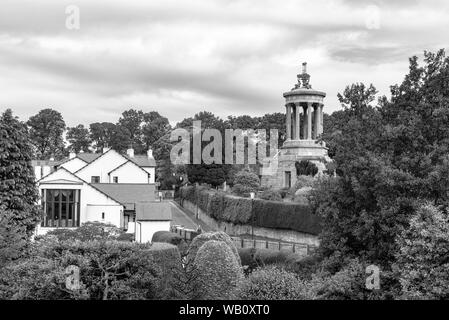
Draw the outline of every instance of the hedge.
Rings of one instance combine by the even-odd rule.
[[[178,246],[183,240],[183,238],[179,235],[175,233],[167,231],[158,231],[153,234],[152,240],[151,242],[169,243],[170,244]]]
[[[304,204],[273,201],[258,199],[254,200],[252,205],[252,199],[233,196],[222,192],[218,192],[203,188],[196,188],[193,186],[186,186],[181,189],[181,199],[196,203],[198,198],[198,206],[208,215],[217,220],[237,224],[253,224],[258,227],[293,230],[296,231],[316,235],[320,233],[320,218],[312,213],[310,207]]]

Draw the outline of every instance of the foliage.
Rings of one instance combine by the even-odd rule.
[[[258,176],[254,173],[248,170],[242,170],[235,175],[234,180],[233,192],[240,196],[249,196],[249,193],[253,192],[256,193],[260,185],[260,181]]]
[[[410,299],[447,299],[449,296],[449,262],[448,258],[449,250],[449,222],[447,217],[447,213],[443,212],[431,204],[423,204],[411,218],[409,227],[403,230],[397,239],[399,250],[396,255],[395,268],[399,274],[399,278],[402,288],[403,297]]]
[[[12,221],[13,217],[5,211],[0,204],[0,269],[9,262],[16,259],[20,257],[25,246],[26,246],[26,242],[24,238],[26,231],[24,226],[18,226]]]
[[[288,300],[307,299],[314,298],[305,289],[305,287],[302,281],[298,279],[296,275],[277,266],[268,266],[259,269],[251,273],[248,278],[243,281],[239,289],[239,298],[246,300]]]
[[[301,175],[308,176],[315,176],[318,172],[318,167],[312,162],[307,160],[303,160],[299,162],[297,161],[295,162],[296,174],[298,176],[303,176]]]
[[[81,151],[85,152],[89,152],[90,143],[91,143],[89,135],[89,130],[80,124],[75,127],[71,127],[67,128],[66,138],[69,143],[68,149],[76,153],[78,153]]]
[[[278,201],[282,201],[282,198],[279,191],[275,190],[273,190],[267,189],[269,190],[264,190],[259,196],[259,198],[265,200]]]
[[[72,299],[82,298],[107,300],[114,299],[151,299],[156,298],[162,293],[161,270],[154,262],[151,253],[147,250],[149,246],[123,242],[111,241],[92,241],[82,242],[70,240],[66,241],[53,240],[49,237],[36,242],[29,258],[24,259],[21,263],[13,263],[6,267],[2,283],[2,292],[10,298],[23,299]],[[71,265],[79,266],[80,272],[81,292],[73,292],[67,289],[65,285],[66,280],[65,269]]]
[[[36,115],[30,117],[27,123],[30,129],[29,139],[35,148],[37,159],[47,159],[51,157],[62,157],[64,152],[64,148],[63,133],[66,126],[62,116],[58,111],[48,108],[39,111]]]
[[[181,198],[189,201],[195,204],[201,197],[196,194],[207,193],[207,206],[205,207],[206,196],[202,201],[200,208],[208,215],[219,221],[230,222],[236,224],[252,224],[256,226],[269,228],[288,229],[313,234],[317,234],[321,231],[320,218],[312,213],[310,207],[304,204],[270,201],[259,199],[252,200],[247,198],[243,198],[230,195],[220,192],[215,192],[211,190],[197,189],[194,187],[183,187],[181,190]]]
[[[235,299],[238,286],[243,279],[243,275],[239,261],[237,261],[235,254],[226,242],[214,240],[207,240],[199,249],[194,260],[194,264],[198,276],[196,285],[198,292],[197,299],[221,300],[222,299]]]
[[[259,267],[270,265],[277,265],[288,266],[291,264],[296,264],[304,258],[302,255],[285,250],[276,250],[257,248],[240,248],[238,252],[242,262],[242,265],[247,266],[250,270]]]
[[[12,111],[8,108],[0,117],[0,218],[3,224],[3,227],[11,231],[13,230],[20,231],[21,238],[24,239],[31,235],[39,219],[40,213],[39,209],[36,205],[38,198],[38,194],[35,184],[33,167],[31,166],[32,152],[32,147],[28,140],[28,134],[26,126],[20,122],[12,115]]]
[[[301,175],[297,176],[295,184],[294,189],[297,190],[301,188],[308,187],[313,187],[316,180],[316,179],[310,176],[306,175]]]
[[[176,246],[180,244],[183,240],[183,238],[179,235],[175,233],[167,231],[158,231],[153,234],[152,241],[150,242],[157,242],[168,243]]]
[[[189,246],[186,258],[187,263],[194,261],[197,254],[202,245],[211,240],[219,241],[223,242],[228,245],[231,251],[235,257],[236,262],[240,265],[241,263],[239,255],[236,247],[229,235],[223,232],[219,231],[220,232],[208,232],[202,233],[195,237]]]
[[[71,229],[65,228],[59,228],[52,230],[47,233],[48,236],[55,236],[58,240],[62,241],[69,240],[90,241],[98,240],[99,241],[116,240],[120,237],[122,237],[125,232],[119,228],[112,224],[107,223],[95,222],[85,222],[80,227]]]

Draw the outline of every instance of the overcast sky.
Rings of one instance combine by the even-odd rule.
[[[336,1],[222,0],[185,1],[87,0],[0,0],[0,112],[9,106],[23,121],[46,106],[60,111],[69,126],[100,121],[117,122],[121,112],[132,107],[148,111],[155,110],[168,118],[172,124],[203,110],[208,110],[220,116],[249,114],[254,115],[285,111],[282,93],[291,89],[295,83],[303,61],[307,61],[312,87],[326,92],[325,113],[340,109],[336,96],[345,86],[354,82],[373,83],[382,94],[389,95],[389,85],[401,82],[408,69],[408,58],[428,50],[432,51],[449,46],[449,2],[445,0],[433,1],[380,1],[340,0]],[[67,29],[66,22],[73,26],[72,11],[66,12],[67,5],[76,5],[80,11],[80,29]]]

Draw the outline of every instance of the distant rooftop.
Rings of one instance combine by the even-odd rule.
[[[135,210],[135,204],[139,202],[151,201],[155,200],[155,184],[135,184],[121,183],[117,184],[113,183],[92,183],[91,185],[98,189],[102,192],[114,199],[118,201],[124,205],[126,210]]]
[[[136,204],[136,221],[168,221],[172,220],[172,207],[170,203],[166,202],[140,202]]]

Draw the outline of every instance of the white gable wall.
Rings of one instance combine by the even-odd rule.
[[[149,183],[148,173],[141,168],[135,164],[131,162],[127,162],[127,163],[121,166],[109,174],[109,183],[113,183],[113,177],[118,177],[118,183],[145,183],[145,184]]]
[[[136,229],[136,242],[143,243],[151,242],[153,236],[155,232],[160,231],[170,231],[170,221],[137,221],[135,225]]]
[[[155,167],[143,167],[144,170],[150,174],[149,183],[155,183]]]
[[[108,173],[119,166],[124,163],[128,160],[115,151],[114,150],[110,150],[77,172],[75,174],[84,180],[90,183],[92,176],[100,176],[100,183],[109,183],[109,178]]]
[[[62,167],[73,173],[77,171],[83,167],[87,164],[86,162],[78,158],[73,158],[59,166]]]

